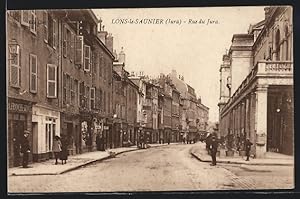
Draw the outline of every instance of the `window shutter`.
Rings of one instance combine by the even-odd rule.
[[[58,41],[58,27],[57,22],[54,18],[52,22],[53,24],[53,48],[56,49]]]
[[[67,32],[66,25],[63,25],[63,32],[62,30],[63,38],[63,47],[62,45],[63,49],[63,56],[66,57],[67,57]]]
[[[36,34],[37,32],[37,23],[36,19],[37,19],[36,15],[36,11],[35,10],[31,10],[30,13],[30,31]]]
[[[56,93],[57,85],[57,69],[56,65],[51,64],[47,64],[47,97],[50,98],[56,98],[57,96],[57,91]]]
[[[30,54],[30,91],[34,93],[38,92],[37,91],[37,56],[32,54]]]
[[[82,65],[83,65],[83,36],[76,36],[76,40],[75,53],[75,64]]]
[[[94,109],[95,107],[95,88],[91,88],[90,91],[90,103],[91,109]]]
[[[90,46],[84,45],[84,70],[86,71],[90,71],[91,57],[91,53]]]
[[[21,24],[25,26],[29,27],[29,12],[31,11],[27,10],[22,10],[21,15]]]
[[[48,43],[48,36],[49,38],[48,29],[48,14],[46,10],[44,10],[43,13],[43,25],[44,39],[45,42]]]
[[[20,58],[20,49],[18,45],[16,52],[16,55],[11,55],[10,53],[10,82],[11,86],[18,87],[20,86],[21,76]]]
[[[74,59],[74,45],[75,39],[74,34],[75,33],[71,32],[70,45],[70,50],[69,48],[70,54],[70,61],[73,61]]]

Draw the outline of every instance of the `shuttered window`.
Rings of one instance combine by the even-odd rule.
[[[51,46],[55,49],[56,49],[58,42],[58,24],[56,20],[54,18],[52,22],[53,24],[53,31],[52,29],[53,33],[52,32],[53,36],[53,46]]]
[[[32,54],[30,54],[30,60],[29,58],[30,62],[30,92],[35,93],[37,92],[37,56]]]
[[[52,64],[47,64],[47,97],[50,98],[56,98],[57,96],[57,66]]]
[[[76,36],[76,40],[75,53],[75,64],[82,65],[83,65],[83,36]]]
[[[90,72],[88,71],[90,71],[91,59],[91,51],[90,46],[86,45],[84,45],[84,71]]]
[[[21,79],[21,72],[20,53],[20,49],[18,45],[15,54],[10,54],[9,61],[10,59],[10,85],[14,87],[20,87]]]
[[[80,82],[79,91],[79,96],[80,106],[83,107],[84,107],[85,102],[84,95],[85,91],[84,82]]]
[[[63,51],[63,56],[66,57],[67,57],[67,29],[65,24],[63,27],[62,35],[63,33],[63,47],[62,45]]]
[[[47,44],[48,42],[49,33],[48,30],[49,32],[48,27],[48,13],[45,9],[43,12],[43,21],[42,25],[43,23],[43,28],[44,40]]]
[[[30,31],[35,34],[37,33],[37,19],[36,12],[35,10],[31,10],[30,13],[30,24],[29,28],[30,26]]]
[[[91,88],[90,91],[90,103],[91,109],[95,109],[95,88]]]
[[[21,15],[21,24],[25,26],[29,26],[30,12],[30,10],[22,10]]]
[[[67,82],[66,78],[67,80],[66,75],[67,74],[63,73],[63,104],[66,104],[67,94],[67,83],[65,82]]]
[[[70,91],[71,99],[70,101],[72,106],[73,105],[75,104],[75,96],[74,81],[75,81],[71,76],[70,81]]]

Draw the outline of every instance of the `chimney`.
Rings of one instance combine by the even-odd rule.
[[[100,30],[98,31],[97,36],[101,41],[103,44],[106,44],[106,38],[108,33],[106,32],[108,31],[104,31],[104,27],[106,26],[102,25],[104,26],[101,26],[101,22],[100,24],[99,27],[100,25]]]
[[[115,56],[115,61],[119,60],[118,59],[118,55],[115,49],[113,52],[114,58]]]
[[[107,37],[106,36],[105,44],[108,49],[109,49],[112,54],[113,52],[113,38],[112,33],[109,33]]]
[[[123,50],[123,46],[121,49],[121,52],[119,53],[119,57],[118,61],[125,64],[125,54]]]

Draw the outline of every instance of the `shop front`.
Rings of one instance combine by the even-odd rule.
[[[50,108],[38,105],[34,105],[32,108],[32,134],[33,140],[32,149],[33,157],[33,161],[37,162],[47,160],[52,157],[52,150],[53,140],[56,135],[60,136],[61,131],[60,130],[60,113],[58,110],[50,109]]]
[[[81,149],[80,147],[81,145],[80,132],[80,119],[78,114],[76,114],[64,112],[65,113],[61,113],[61,135],[63,135],[67,138],[68,150],[69,155],[81,154]]]
[[[32,121],[31,123],[32,115],[32,102],[28,101],[10,98],[8,98],[8,154],[8,163],[9,167],[15,167],[20,166],[22,162],[22,158],[20,155],[21,142],[23,138],[24,130],[28,130],[32,133]],[[30,146],[32,146],[33,139],[32,134],[30,134],[28,139],[29,139]],[[32,159],[32,154],[30,154],[29,156],[29,160],[31,163]]]

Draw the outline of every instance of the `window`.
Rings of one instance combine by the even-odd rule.
[[[290,59],[289,54],[289,43],[288,32],[288,28],[286,25],[285,30],[285,57],[286,59],[284,60],[289,60]]]
[[[280,60],[280,32],[278,29],[275,36],[275,45],[276,49],[275,47],[276,52],[275,50],[275,58],[276,56],[275,60],[277,61]]]
[[[54,19],[49,15],[48,16],[48,23],[49,27],[48,36],[49,37],[48,40],[49,45],[53,47],[55,49],[56,49],[58,42],[58,24],[56,20]]]
[[[65,24],[63,27],[63,47],[62,45],[63,49],[63,56],[66,57],[67,57],[67,29]]]
[[[89,104],[90,96],[90,90],[89,92],[90,89],[87,85],[85,88],[85,107],[89,109],[90,109],[90,102]]]
[[[104,90],[103,95],[103,111],[106,112],[106,94]]]
[[[67,98],[67,82],[66,84],[67,80],[67,76],[64,72],[63,75],[63,104],[64,104],[68,103],[66,102]]]
[[[84,82],[80,82],[79,89],[79,101],[80,107],[84,107],[85,100],[84,102],[85,98],[84,100],[84,94],[85,90],[84,92],[85,87],[84,86]]]
[[[78,80],[75,79],[74,82],[74,88],[75,96],[74,105],[77,104],[78,98]]]
[[[75,55],[75,64],[82,65],[83,63],[83,36],[76,36],[76,40]]]
[[[75,103],[75,90],[74,83],[75,85],[75,81],[71,76],[70,81],[70,94],[71,100],[70,98],[71,105],[74,105]]]
[[[52,64],[47,64],[47,97],[50,98],[56,98],[57,96],[57,66]]]
[[[29,21],[30,11],[28,10],[22,10],[21,15],[21,24],[25,26],[29,26]]]
[[[95,109],[95,88],[91,88],[90,91],[90,103],[91,109]]]
[[[74,60],[74,49],[75,35],[73,32],[69,32],[71,33],[70,40],[70,47],[69,54],[69,58],[71,62]]]
[[[46,117],[46,123],[45,127],[46,129],[45,144],[45,148],[46,152],[52,151],[53,139],[56,134],[56,119],[54,118]]]
[[[14,87],[20,87],[21,79],[21,72],[20,55],[20,50],[19,46],[17,46],[15,54],[10,54],[9,58],[10,62],[10,85]]]
[[[108,60],[104,59],[103,68],[103,76],[105,81],[106,79],[107,67],[106,69],[107,65],[107,62],[106,61]]]
[[[66,85],[67,89],[66,92],[67,90],[66,97],[66,101],[68,105],[70,102],[70,77],[67,73],[66,78]]]
[[[84,71],[90,71],[91,57],[91,53],[90,46],[84,45]]]
[[[37,92],[37,56],[32,54],[30,54],[30,60],[29,58],[30,62],[29,64],[30,66],[30,92],[35,93]]]
[[[31,10],[30,15],[31,13],[30,18],[30,31],[35,34],[37,33],[37,19],[36,12],[35,10]]]
[[[47,44],[48,42],[49,33],[48,30],[49,32],[48,27],[48,13],[45,9],[43,12],[43,23],[42,21],[43,26],[44,40]]]

